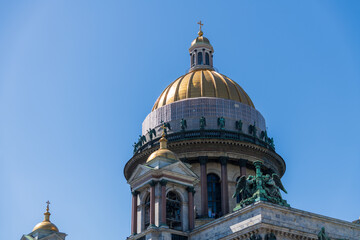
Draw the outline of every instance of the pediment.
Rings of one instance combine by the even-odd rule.
[[[178,161],[174,163],[163,168],[163,170],[171,172],[182,175],[189,177],[196,178],[196,179],[199,178],[187,165],[180,161]]]
[[[139,178],[144,175],[151,170],[152,170],[152,168],[144,165],[139,164],[134,171],[128,181],[128,183],[130,183],[134,180]]]

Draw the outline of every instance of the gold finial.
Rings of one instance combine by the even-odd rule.
[[[163,130],[162,134],[162,138],[158,141],[160,141],[160,149],[167,149],[167,139],[164,137],[166,136],[165,132],[166,128],[166,124],[164,122],[161,126],[162,130]]]
[[[166,129],[166,125],[167,124],[163,123],[160,128],[163,130],[162,135],[162,137],[165,137],[167,135],[165,133]]]
[[[199,24],[199,30],[198,35],[201,37],[203,34],[202,29],[201,29],[204,24],[201,22],[201,20],[196,24]]]
[[[49,208],[50,202],[48,201],[45,203],[47,204],[46,211],[44,214],[45,218],[44,221],[51,221],[49,220],[51,213],[50,215]]]

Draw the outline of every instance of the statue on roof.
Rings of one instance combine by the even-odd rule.
[[[185,130],[187,127],[187,123],[186,119],[182,118],[180,121],[180,126],[183,132],[184,130],[185,132]]]
[[[279,176],[275,173],[270,176],[269,174],[264,175],[261,170],[262,162],[257,160],[254,164],[256,169],[256,175],[249,175],[246,179],[246,176],[242,176],[238,181],[236,187],[235,193],[233,194],[233,198],[236,198],[239,194],[242,200],[237,205],[234,210],[237,210],[243,207],[251,204],[257,201],[266,201],[270,202],[284,206],[289,206],[285,200],[283,200],[279,190],[281,190],[286,193],[287,193],[281,181]]]
[[[153,135],[154,136],[156,137],[156,133],[155,129],[148,128],[150,129],[146,131],[148,132],[147,133],[149,134],[150,141],[154,140],[153,139]]]
[[[204,116],[203,115],[200,119],[199,124],[200,122],[200,129],[203,130],[204,130],[204,129],[206,125],[206,120]]]
[[[318,236],[318,240],[330,240],[330,239],[325,232],[325,228],[323,227],[322,227],[317,236]]]
[[[218,118],[217,123],[217,124],[221,130],[224,130],[225,126],[225,118],[221,116],[221,117]]]
[[[256,133],[257,133],[256,123],[254,121],[254,123],[252,126],[250,123],[249,128],[249,134],[254,135],[252,136],[257,137]]]
[[[241,120],[237,121],[235,123],[235,128],[240,132],[242,132],[242,126],[243,124]]]
[[[161,122],[160,130],[158,131],[162,131],[166,134],[164,135],[167,135],[167,130],[171,130],[171,127],[169,122],[165,122],[161,121]]]

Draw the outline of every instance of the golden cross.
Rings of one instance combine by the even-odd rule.
[[[201,20],[196,24],[199,24],[199,30],[201,33],[201,27],[205,24],[202,24]]]
[[[45,202],[47,203],[47,209],[46,209],[48,213],[49,209],[49,206],[50,202],[49,201]]]
[[[165,135],[166,127],[165,123],[163,123],[160,128],[162,128],[163,131],[162,135],[164,138]]]

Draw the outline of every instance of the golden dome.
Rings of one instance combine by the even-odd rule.
[[[174,152],[173,152],[168,149],[167,148],[167,139],[165,138],[165,134],[163,133],[162,137],[160,140],[160,148],[156,151],[151,154],[148,158],[146,162],[149,162],[156,158],[165,158],[169,160],[179,160],[179,159]]]
[[[208,38],[202,36],[202,31],[201,34],[199,32],[199,36],[195,39],[193,40],[191,44],[190,49],[194,46],[200,44],[198,45],[202,44],[206,44],[211,46],[212,49],[212,47],[209,40],[208,39]]]
[[[59,232],[59,231],[55,224],[51,223],[50,220],[50,215],[51,215],[49,211],[49,206],[50,202],[48,201],[47,200],[47,205],[46,212],[44,214],[44,221],[41,222],[36,225],[33,229],[33,231],[40,229],[43,230],[49,230],[57,232]]]
[[[200,69],[188,73],[180,77],[173,82],[164,90],[155,103],[152,110],[153,111],[163,106],[177,101],[191,98],[206,97],[211,97],[227,99],[233,100],[250,106],[256,108],[245,91],[234,81],[224,75],[212,70]]]
[[[59,232],[58,228],[54,224],[49,221],[45,221],[44,219],[44,221],[39,223],[34,227],[33,231],[40,229],[45,230],[49,230]]]

